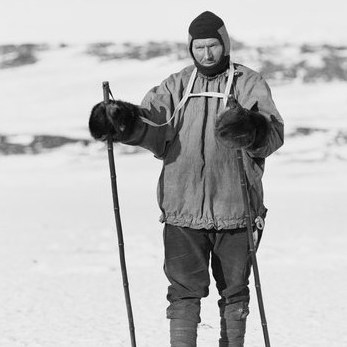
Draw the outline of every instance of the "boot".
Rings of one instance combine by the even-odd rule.
[[[246,318],[249,313],[248,306],[248,302],[239,302],[237,303],[228,304],[220,306],[221,318],[221,327],[219,343],[219,347],[244,347],[244,339],[246,327]]]
[[[171,347],[196,347],[197,331],[197,322],[192,321],[183,319],[170,319],[170,339]]]

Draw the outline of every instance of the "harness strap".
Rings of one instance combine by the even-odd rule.
[[[166,125],[170,123],[172,119],[174,119],[176,116],[178,112],[183,106],[187,100],[189,96],[189,94],[193,86],[196,76],[197,72],[197,68],[195,68],[192,73],[189,80],[185,94],[175,109],[172,116],[170,118],[167,122],[160,124],[155,123],[152,121],[147,119],[147,118],[140,116],[140,118],[143,122],[155,127],[161,127]]]
[[[139,118],[145,123],[154,127],[161,127],[166,125],[170,123],[172,119],[174,119],[178,113],[180,109],[184,106],[189,97],[200,97],[198,96],[223,98],[224,107],[226,107],[230,93],[233,82],[234,74],[235,70],[232,62],[230,62],[230,67],[228,75],[228,79],[224,93],[213,92],[191,93],[192,88],[196,78],[197,72],[197,68],[194,69],[190,77],[186,90],[185,94],[176,107],[173,114],[167,122],[160,124],[158,124],[144,117],[140,116]]]
[[[212,92],[203,92],[199,93],[193,93],[189,94],[189,97],[195,97],[202,96],[209,97],[224,98],[224,93]]]
[[[223,100],[224,106],[225,108],[227,105],[228,99],[230,94],[233,83],[234,78],[235,70],[233,62],[230,61],[230,66],[228,78],[226,87]]]

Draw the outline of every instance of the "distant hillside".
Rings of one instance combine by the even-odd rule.
[[[298,80],[308,83],[319,81],[347,81],[347,46],[338,46],[326,44],[322,45],[304,44],[300,45],[290,44],[270,44],[259,46],[252,46],[232,39],[233,60],[247,65],[254,68],[261,73],[268,79],[280,82]],[[100,62],[117,59],[126,59],[147,60],[158,57],[167,56],[173,59],[186,59],[188,55],[186,44],[177,42],[149,42],[141,45],[129,42],[123,43],[100,42],[86,45],[85,54],[98,58]],[[11,68],[39,62],[40,52],[51,48],[46,44],[23,44],[21,45],[6,45],[0,46],[0,68]],[[59,48],[63,49],[67,46],[62,44]]]
[[[45,44],[33,44],[27,43],[29,44],[13,45],[15,44],[4,45],[0,45],[0,68],[11,68],[36,63],[38,60],[37,56],[40,51],[49,49],[49,46]]]
[[[101,82],[106,76],[110,76],[112,84],[124,100],[138,102],[142,98],[145,91],[170,73],[177,71],[190,62],[185,44],[172,42],[149,42],[142,45],[131,43],[97,43],[86,45],[60,45],[34,44],[0,46],[0,102],[2,110],[0,136],[0,155],[35,155],[60,149],[80,155],[105,149],[103,144],[95,143],[89,135],[87,122],[91,106],[101,97]],[[277,154],[289,161],[299,160],[308,161],[337,159],[347,161],[346,95],[347,47],[327,45],[292,45],[294,44],[252,46],[236,41],[232,41],[232,57],[234,61],[242,63],[262,73],[269,81],[274,94],[276,103],[284,116],[286,124],[286,136],[285,145]],[[131,153],[139,151],[138,147],[116,146],[122,152]]]

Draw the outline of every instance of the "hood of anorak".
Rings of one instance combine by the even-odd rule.
[[[201,14],[193,20],[189,27],[188,38],[188,47],[189,53],[194,61],[194,57],[192,53],[192,41],[195,39],[199,39],[216,38],[220,41],[224,48],[224,56],[230,56],[231,47],[230,38],[224,23],[222,19],[217,16],[212,12],[206,11]]]

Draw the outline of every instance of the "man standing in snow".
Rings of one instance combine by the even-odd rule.
[[[200,300],[208,295],[209,285],[209,258],[220,297],[218,302],[221,320],[219,347],[243,347],[249,299],[248,279],[251,265],[246,228],[245,212],[237,166],[236,149],[242,149],[249,190],[252,220],[256,231],[256,219],[261,220],[265,217],[266,209],[263,204],[262,177],[265,159],[283,144],[283,122],[272,99],[269,87],[261,76],[246,66],[230,62],[230,40],[222,19],[207,10],[195,18],[190,25],[188,45],[194,64],[170,76],[159,85],[150,90],[140,106],[117,100],[108,105],[108,117],[103,101],[93,107],[89,122],[90,132],[95,139],[103,141],[111,134],[115,142],[140,146],[152,151],[157,158],[164,162],[158,185],[158,202],[162,212],[161,220],[164,224],[165,272],[170,283],[167,298],[170,303],[166,313],[170,321],[171,347],[196,347],[197,326],[200,321]]]

